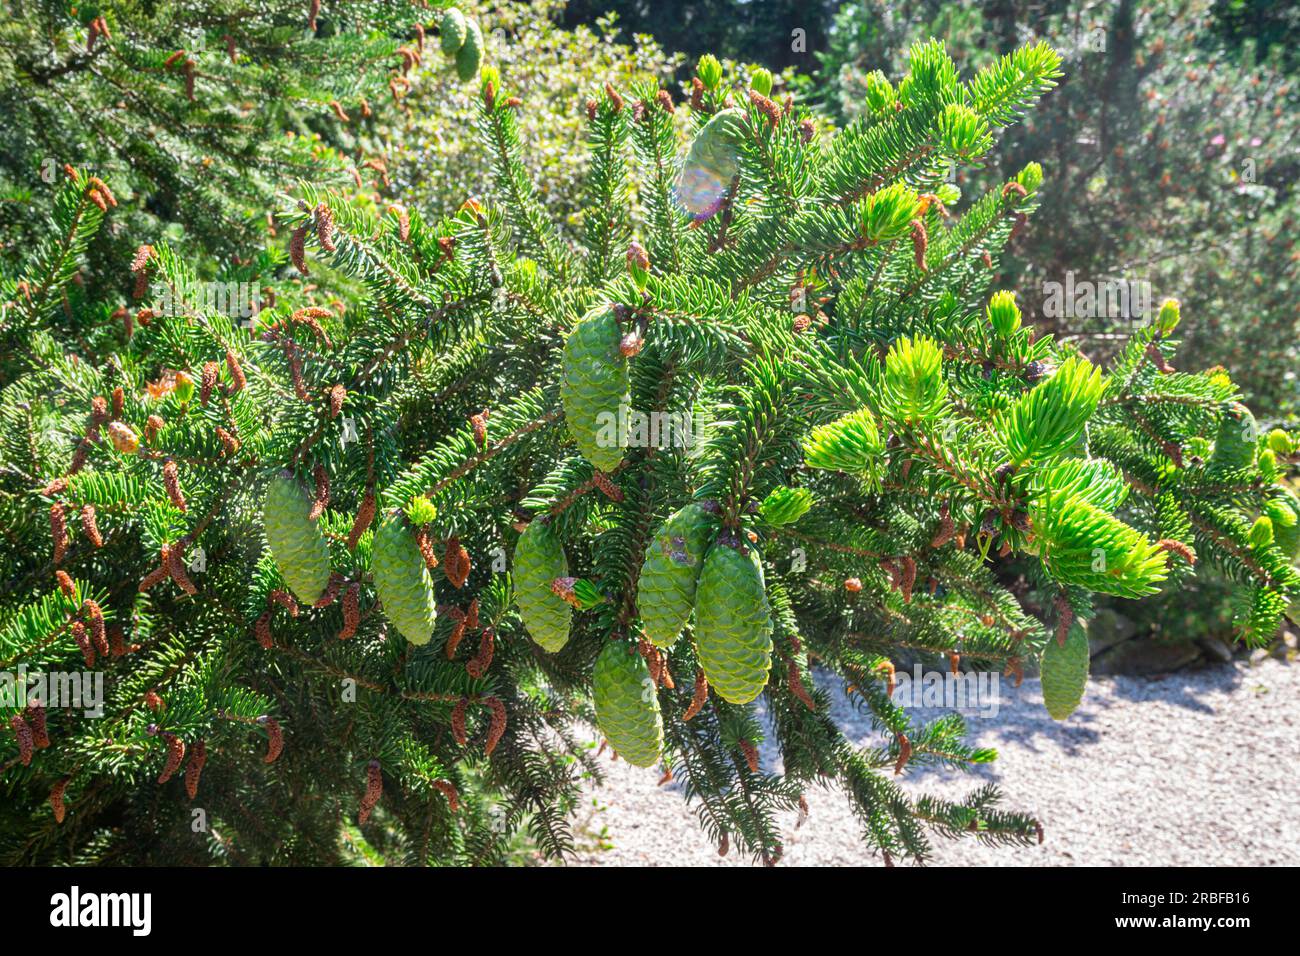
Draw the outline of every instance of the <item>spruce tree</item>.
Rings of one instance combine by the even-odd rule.
[[[962,82],[940,42],[914,46],[906,77],[872,84],[872,111],[831,137],[757,72],[749,90],[723,88],[713,58],[702,59],[688,104],[653,85],[594,91],[585,105],[592,153],[583,243],[575,249],[549,222],[521,161],[516,112],[529,109],[489,67],[478,80],[480,133],[496,169],[492,187],[444,222],[360,200],[334,186],[286,179],[277,214],[287,239],[274,303],[245,323],[203,303],[197,275],[164,237],[150,236],[133,269],[168,289],[171,308],[138,314],[130,338],[111,350],[37,334],[22,375],[0,397],[4,448],[3,667],[107,672],[104,718],[9,704],[0,749],[6,861],[338,862],[360,852],[393,862],[488,863],[503,859],[521,832],[552,857],[572,847],[568,817],[585,773],[600,776],[584,725],[630,762],[683,782],[708,840],[771,864],[782,856],[776,812],[799,806],[808,787],[838,781],[859,815],[866,847],[886,861],[926,858],[932,835],[1022,844],[1043,838],[1039,820],[1003,809],[993,786],[955,802],[905,795],[893,778],[921,767],[978,765],[996,755],[967,745],[959,715],[920,725],[891,699],[894,658],[908,652],[1017,676],[1041,660],[1048,711],[1064,719],[1086,688],[1086,622],[1094,593],[1139,599],[1186,577],[1195,561],[1213,561],[1241,585],[1243,639],[1268,638],[1295,593],[1296,503],[1279,482],[1297,457],[1290,434],[1259,435],[1227,372],[1191,375],[1172,369],[1179,306],[1170,301],[1106,369],[1023,325],[1013,292],[988,288],[1001,249],[1051,185],[1034,163],[986,195],[965,198],[943,180],[949,162],[977,163],[1059,75],[1054,51],[1026,46]],[[62,184],[50,232],[72,262],[104,219],[81,173]],[[881,731],[876,747],[856,747],[837,729],[812,664],[831,672]],[[997,582],[995,562],[1016,555],[1033,568],[1036,605]],[[770,732],[781,746],[782,774],[758,766],[755,745]],[[678,143],[672,113],[689,110],[690,143]],[[75,273],[62,267],[41,288],[54,295]]]

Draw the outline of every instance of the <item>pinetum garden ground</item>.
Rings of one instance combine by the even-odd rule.
[[[969,773],[929,769],[906,780],[905,790],[953,799],[990,781],[1017,795],[1021,806],[1044,821],[1045,843],[1026,849],[995,848],[975,841],[935,841],[933,866],[1003,866],[1300,865],[1300,823],[1292,810],[1300,748],[1290,708],[1300,694],[1300,668],[1282,659],[1283,652],[1161,675],[1097,677],[1070,722],[1057,723],[1044,712],[1038,679],[1027,677],[1020,689],[1003,681],[997,716],[968,719],[972,745],[996,748],[1000,758]],[[733,851],[723,858],[700,833],[693,807],[682,799],[679,782],[658,786],[658,774],[619,762],[603,762],[604,782],[587,784],[588,802],[578,810],[579,853],[572,863],[599,866],[759,866]],[[835,789],[810,791],[808,814],[786,813],[781,822],[786,839],[783,866],[880,865],[865,855],[848,800]],[[831,693],[833,717],[855,743],[868,747],[874,738],[870,724],[841,693]],[[759,749],[764,770],[780,770],[780,755],[769,741]],[[822,670],[816,676],[824,689],[837,692],[840,681]],[[1161,741],[1159,760],[1147,753],[1152,740]],[[916,716],[932,720],[941,711],[921,708]]]

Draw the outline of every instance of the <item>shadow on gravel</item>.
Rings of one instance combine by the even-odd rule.
[[[1251,671],[1230,662],[1210,664],[1197,668],[1147,676],[1118,676],[1098,679],[1110,683],[1116,697],[1135,702],[1158,701],[1208,714],[1217,713],[1218,701],[1214,696],[1206,697],[1207,693],[1230,694],[1249,678]]]

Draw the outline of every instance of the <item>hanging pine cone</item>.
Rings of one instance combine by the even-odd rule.
[[[323,202],[319,202],[315,210],[315,221],[318,241],[324,250],[328,252],[336,252],[336,246],[333,240],[335,229],[332,210]],[[347,121],[346,116],[342,116],[343,121]]]
[[[355,549],[360,538],[370,526],[376,514],[376,499],[373,487],[368,487],[359,506],[357,514],[347,540],[347,546],[350,551]]]
[[[479,602],[476,597],[471,602],[467,610],[465,620],[467,628],[471,630],[477,630],[479,626]]]
[[[788,680],[792,693],[806,706],[809,711],[816,711],[816,706],[815,702],[804,685],[797,661],[791,659],[788,671]]]
[[[76,590],[75,582],[67,572],[60,569],[55,572],[56,577],[61,593],[67,598],[71,599],[75,598]]]
[[[426,527],[421,526],[415,529],[413,533],[417,545],[427,569],[431,570],[437,567],[439,563],[436,554],[433,540]]]
[[[187,594],[191,596],[197,594],[197,589],[188,576],[185,566],[182,549],[179,543],[169,549],[166,559],[167,573],[177,585]]]
[[[19,759],[23,766],[30,766],[34,748],[33,732],[31,728],[22,716],[15,714],[10,717],[9,723],[16,735],[19,748]]]
[[[50,518],[51,532],[53,543],[53,560],[56,565],[61,563],[66,553],[68,538],[64,505],[60,502],[51,503],[49,514]]]
[[[360,591],[360,586],[358,582],[351,582],[345,591],[342,604],[344,624],[338,635],[338,640],[346,640],[355,636],[360,619],[359,599]]]
[[[292,231],[288,247],[291,261],[295,267],[302,275],[306,276],[310,274],[307,267],[305,257],[305,242],[308,226],[304,225]]]
[[[494,630],[489,626],[483,630],[480,643],[480,647],[476,656],[466,663],[466,671],[469,676],[475,679],[481,679],[486,673],[491,664],[494,648]]]
[[[312,472],[315,485],[315,494],[308,515],[309,520],[315,521],[322,515],[329,504],[330,498],[330,487],[328,475],[322,464],[317,464]]]
[[[87,668],[94,667],[95,658],[95,650],[85,627],[80,620],[72,621],[70,628],[73,638],[83,655],[83,659]]]
[[[190,800],[195,800],[197,793],[203,768],[206,762],[206,743],[204,739],[200,739],[191,746],[184,779],[186,792]]]
[[[31,728],[33,741],[35,749],[44,749],[50,746],[47,729],[45,707],[39,702],[32,702],[25,711],[24,716]]]
[[[179,485],[178,468],[174,460],[168,458],[163,468],[163,476],[164,486],[168,497],[172,504],[182,512],[187,512],[187,503]]]
[[[215,361],[207,361],[202,367],[200,385],[200,405],[204,407],[208,405],[212,392],[218,380],[219,366]]]
[[[321,596],[311,607],[321,609],[330,606],[337,598],[339,592],[346,579],[339,571],[331,572],[329,580]]]
[[[503,702],[494,696],[484,697],[482,703],[490,708],[491,714],[485,747],[485,755],[491,756],[504,733],[507,725],[507,713]]]
[[[416,539],[400,516],[382,522],[374,539],[372,569],[376,591],[385,616],[410,643],[421,646],[430,640],[435,626],[437,612],[434,588]]]
[[[266,730],[268,737],[268,749],[263,762],[268,765],[275,762],[281,754],[283,749],[283,732],[277,721],[268,715],[262,715],[257,718],[257,724]]]
[[[641,614],[641,624],[650,643],[661,648],[670,648],[677,640],[695,606],[695,595],[703,560],[714,535],[715,519],[708,511],[692,503],[673,513],[659,528],[646,546],[637,593],[637,609]]]
[[[490,414],[490,410],[485,408],[481,412],[471,415],[469,419],[475,442],[480,449],[486,448],[488,440],[487,422]]]
[[[452,607],[448,613],[454,622],[446,644],[445,653],[447,659],[452,660],[467,628],[467,614],[458,608]]]
[[[52,787],[49,794],[49,801],[56,823],[61,824],[65,818],[66,813],[65,798],[66,789],[72,777],[65,777],[55,783]]]
[[[156,782],[161,785],[168,782],[177,770],[181,767],[186,751],[185,744],[176,734],[164,731],[161,735],[167,747],[167,757],[162,771]]]
[[[451,812],[457,813],[459,808],[459,797],[457,789],[450,781],[438,779],[433,782],[433,786],[441,792],[447,798]]]
[[[225,358],[227,369],[232,380],[230,392],[235,393],[240,391],[246,386],[246,378],[236,355],[231,349],[227,348],[225,354]]]
[[[308,516],[311,506],[301,486],[286,472],[273,478],[268,484],[264,501],[263,520],[267,542],[278,569],[289,590],[304,603],[313,605],[327,586],[332,572],[328,544],[322,528]]]
[[[93,547],[97,549],[102,547],[104,542],[97,525],[95,507],[88,503],[81,508],[81,522],[83,532]]]
[[[886,693],[888,697],[892,698],[896,685],[896,669],[891,661],[882,661],[875,669],[885,671]]]
[[[1041,686],[1046,709],[1055,720],[1065,720],[1078,706],[1086,690],[1090,663],[1089,642],[1084,628],[1077,623],[1066,629],[1066,639],[1064,643],[1048,642],[1044,649],[1040,663]]]
[[[270,624],[271,616],[271,611],[266,611],[259,616],[254,625],[254,632],[260,646],[264,649],[268,650],[273,647],[273,637]]]
[[[950,514],[949,505],[946,501],[942,507],[939,527],[930,541],[930,548],[939,548],[950,541],[955,536],[955,526]]]
[[[217,426],[215,430],[218,438],[222,445],[224,454],[232,455],[239,451],[240,445],[239,440],[224,427]]]
[[[104,656],[109,656],[110,650],[105,631],[105,624],[102,610],[97,602],[88,598],[83,604],[82,610],[86,615],[90,625],[90,633],[91,639],[97,651]]]
[[[897,735],[897,740],[899,747],[899,755],[896,762],[894,770],[895,775],[900,774],[910,759],[912,751],[912,746],[906,735],[901,733]]]
[[[708,698],[708,682],[703,669],[697,671],[692,701],[683,715],[683,721],[689,721],[700,712]]]
[[[450,720],[450,724],[454,739],[461,746],[465,746],[468,740],[466,730],[466,712],[469,699],[461,697],[454,706]]]
[[[278,605],[284,608],[290,613],[291,617],[297,617],[299,613],[299,607],[295,598],[287,592],[281,589],[273,589],[268,596],[268,607]]]
[[[738,741],[738,745],[744,756],[749,769],[751,773],[758,773],[760,769],[759,757],[757,749],[753,743],[745,738]]]
[[[629,387],[628,361],[619,350],[620,332],[617,310],[611,307],[598,307],[587,314],[568,336],[564,349],[561,394],[566,426],[584,457],[599,471],[612,471],[623,459],[624,449],[620,442],[608,443],[601,425],[607,415],[618,416],[620,407],[626,404]]]
[[[915,561],[911,556],[905,555],[899,559],[901,567],[899,586],[904,602],[910,604],[917,574],[917,566]]]
[[[928,236],[924,224],[921,220],[917,219],[911,221],[911,237],[913,245],[914,257],[916,268],[922,272],[927,272],[927,267],[925,259],[928,243]]]
[[[453,536],[447,540],[444,557],[443,568],[448,581],[457,589],[461,588],[465,583],[471,571],[471,563],[469,553],[461,544],[457,537]]]
[[[381,766],[378,760],[371,759],[367,767],[367,787],[362,799],[358,816],[358,823],[364,825],[368,820],[372,811],[381,798],[383,788]]]
[[[551,580],[568,577],[568,560],[559,539],[544,520],[538,519],[528,524],[515,547],[512,576],[515,587],[515,601],[529,636],[544,650],[554,653],[567,643],[573,610],[551,590]]]
[[[162,544],[160,551],[160,562],[159,566],[143,578],[138,585],[138,592],[144,593],[161,581],[169,576],[170,545]]]

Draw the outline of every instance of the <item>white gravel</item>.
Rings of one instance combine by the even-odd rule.
[[[1002,788],[1004,808],[1033,812],[1044,825],[1046,843],[1029,848],[984,846],[972,839],[950,841],[935,837],[932,865],[997,866],[1300,865],[1300,713],[1300,666],[1269,658],[1253,665],[1241,662],[1154,678],[1094,678],[1078,711],[1064,724],[1053,722],[1043,709],[1039,681],[1027,678],[1019,691],[1004,680],[997,717],[968,720],[971,744],[998,749],[998,760],[970,772],[928,770],[904,776],[907,791],[955,798],[991,780]],[[619,761],[604,763],[606,783],[589,789],[589,802],[579,814],[579,853],[570,864],[614,866],[671,865],[749,865],[734,852],[721,859],[698,828],[694,810],[682,797],[680,783],[657,787],[658,770],[639,770]],[[860,844],[860,830],[843,793],[836,788],[809,790],[809,819],[798,829],[794,813],[783,821],[786,848],[783,866],[880,865]],[[832,692],[834,718],[852,740],[874,747],[881,741],[841,695],[838,680],[819,674],[819,682]],[[780,770],[780,756],[770,738],[762,748],[763,767]]]

